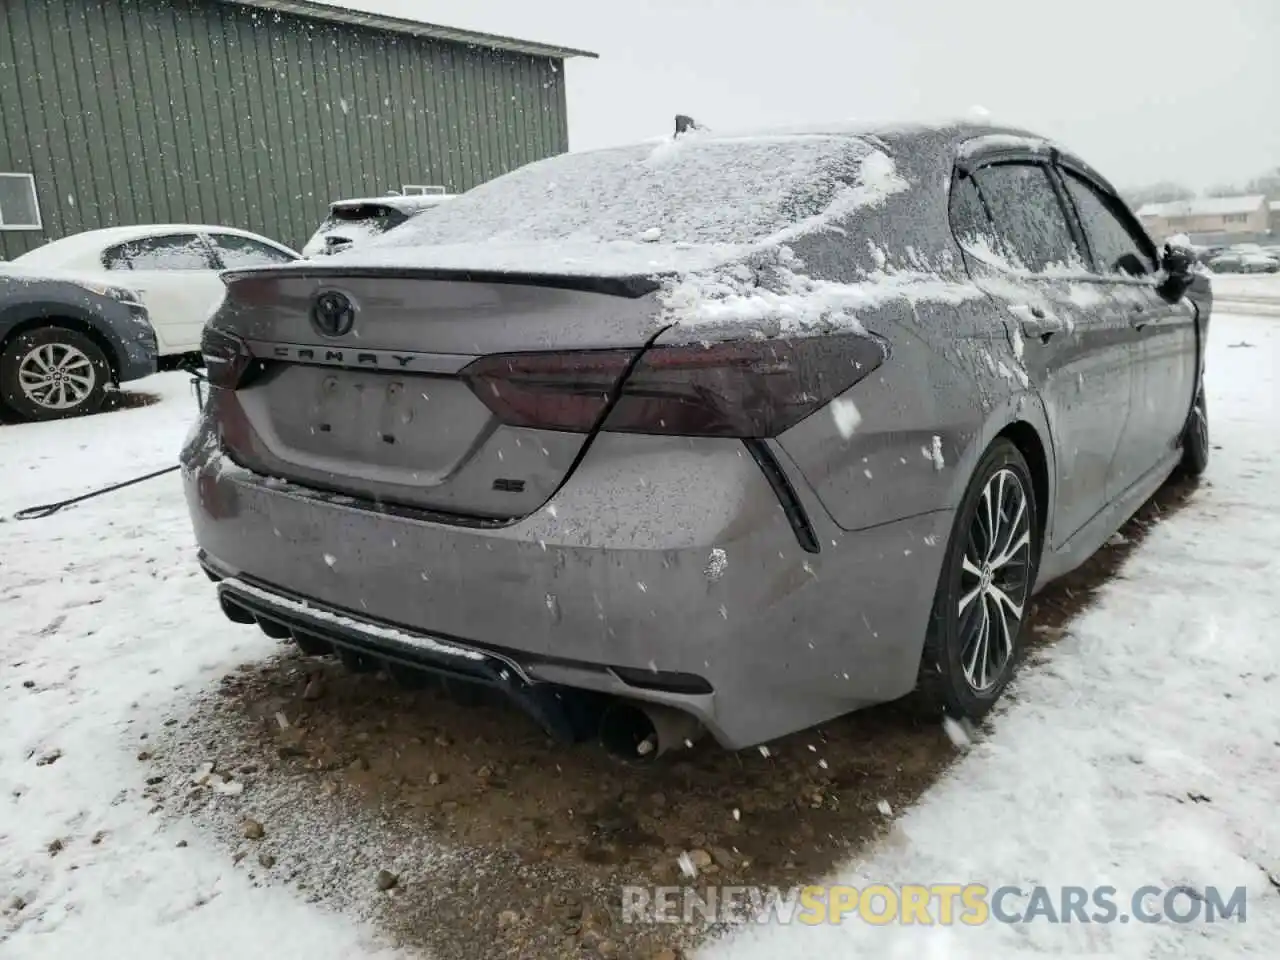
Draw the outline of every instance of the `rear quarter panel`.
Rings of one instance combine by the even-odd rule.
[[[995,303],[970,279],[949,228],[948,211],[953,149],[949,135],[941,133],[890,138],[877,142],[893,159],[895,172],[907,186],[852,215],[841,231],[803,239],[795,250],[812,274],[830,281],[866,284],[917,276],[927,289],[924,295],[890,299],[877,309],[860,311],[857,319],[866,329],[890,342],[890,355],[880,368],[845,392],[834,404],[801,422],[780,438],[781,446],[808,480],[838,526],[855,531],[928,512],[953,509],[962,496],[976,462],[997,433],[1021,415],[1037,420],[1036,405]]]
[[[932,511],[953,509],[960,500],[976,462],[993,437],[1015,418],[1044,419],[1037,402],[1017,378],[1005,330],[992,322],[985,298],[959,304],[925,303],[863,319],[864,325],[890,342],[890,355],[882,366],[824,408],[783,434],[778,440],[841,529],[853,531]]]

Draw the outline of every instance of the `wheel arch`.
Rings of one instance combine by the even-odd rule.
[[[0,353],[2,353],[15,338],[26,332],[51,327],[68,329],[85,335],[102,350],[107,360],[110,371],[112,383],[118,384],[119,380],[120,362],[119,355],[114,344],[93,324],[85,319],[60,313],[56,314],[33,316],[15,323],[0,336]]]
[[[1039,540],[1043,550],[1050,512],[1050,480],[1048,452],[1035,427],[1025,420],[1017,420],[1008,425],[996,436],[1009,439],[1021,453],[1030,470],[1036,506],[1035,516]]]
[[[1034,393],[1024,392],[1007,400],[992,411],[961,457],[962,468],[956,471],[948,502],[957,506],[964,496],[977,465],[993,443],[1003,436],[1015,445],[1026,461],[1031,472],[1036,503],[1037,525],[1042,552],[1050,549],[1056,492],[1056,457],[1050,426],[1041,401]]]

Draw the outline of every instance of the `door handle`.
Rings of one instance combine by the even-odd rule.
[[[1044,342],[1056,333],[1064,329],[1064,323],[1055,316],[1050,315],[1040,306],[1028,305],[1019,310],[1021,329],[1024,336],[1037,338]]]

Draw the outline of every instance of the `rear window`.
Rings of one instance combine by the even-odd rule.
[[[405,214],[385,205],[367,204],[353,207],[340,207],[332,210],[320,229],[325,231],[353,224],[357,224],[375,233],[382,233],[405,222],[408,218]]]
[[[777,233],[824,212],[841,190],[857,183],[862,161],[874,148],[850,136],[791,136],[770,138],[683,140],[564,155],[526,166],[461,195],[378,242],[379,246],[511,241],[655,241],[692,244],[749,243]]]

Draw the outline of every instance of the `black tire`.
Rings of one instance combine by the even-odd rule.
[[[1182,441],[1183,454],[1178,470],[1183,477],[1196,478],[1202,475],[1207,468],[1210,457],[1209,425],[1207,411],[1207,401],[1202,378],[1198,385],[1195,400],[1183,432]]]
[[[954,519],[926,635],[917,688],[917,699],[927,714],[979,720],[989,712],[1010,680],[1019,657],[1021,633],[1040,558],[1039,515],[1030,471],[1019,449],[1008,439],[999,438],[990,446],[978,464]],[[987,536],[988,506],[998,496],[1006,507],[990,511],[996,537]],[[987,618],[987,656],[980,656],[983,626],[979,617]]]
[[[22,419],[44,421],[95,413],[102,407],[112,376],[109,362],[101,348],[88,336],[70,328],[51,325],[25,331],[12,339],[0,354],[0,400]],[[51,359],[63,361],[56,378],[61,386],[35,388],[30,395],[23,387],[38,360]],[[46,348],[38,359],[31,355],[42,348]]]

